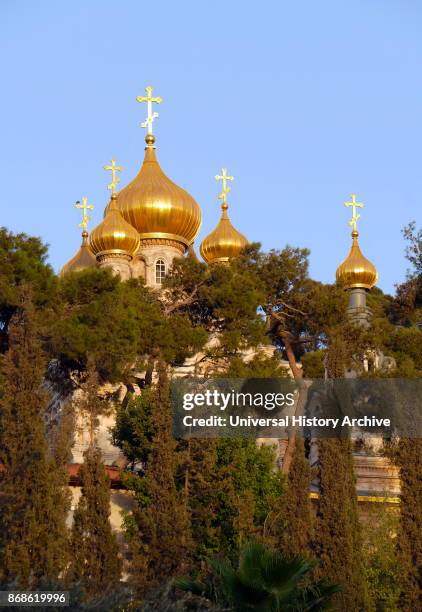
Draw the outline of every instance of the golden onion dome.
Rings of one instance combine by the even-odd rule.
[[[341,263],[336,272],[336,280],[347,289],[358,288],[371,289],[376,283],[378,279],[378,274],[374,265],[364,257],[360,249],[358,241],[358,233],[355,229],[352,233],[352,246],[346,259]]]
[[[97,264],[96,259],[90,248],[88,241],[88,233],[85,229],[82,234],[82,243],[80,248],[73,258],[71,259],[64,265],[60,271],[60,276],[63,276],[69,273],[73,272],[77,272],[85,269],[90,268],[96,267]]]
[[[104,220],[90,233],[90,245],[91,249],[96,256],[106,253],[111,253],[133,256],[139,248],[140,242],[139,236],[137,232],[122,216],[117,205],[117,195],[113,192],[110,202],[107,207],[107,211]]]
[[[143,164],[138,174],[131,183],[121,190],[118,196],[118,207],[124,219],[132,225],[139,233],[140,239],[156,239],[173,240],[182,244],[185,251],[192,244],[199,231],[201,224],[201,209],[197,203],[190,194],[170,180],[163,172],[157,160],[154,145],[155,139],[152,134],[148,134],[146,138],[147,145]]]
[[[221,205],[222,213],[220,220],[217,226],[202,242],[200,246],[200,254],[207,263],[222,262],[227,262],[232,258],[238,256],[240,252],[248,243],[246,237],[234,228],[228,216],[228,204],[225,202]]]

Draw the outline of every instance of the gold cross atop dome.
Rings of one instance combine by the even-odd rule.
[[[147,129],[147,133],[152,135],[153,131],[153,120],[159,116],[157,112],[153,112],[153,103],[159,104],[163,101],[161,97],[152,97],[153,87],[148,85],[145,89],[147,96],[139,96],[135,99],[139,102],[147,102],[147,117],[145,121],[140,126]]]
[[[222,168],[221,173],[221,175],[216,175],[215,178],[218,181],[222,181],[222,185],[223,187],[222,191],[218,196],[220,200],[222,200],[223,204],[226,205],[227,203],[227,194],[230,192],[231,188],[227,186],[227,181],[234,181],[234,176],[230,176],[226,173],[228,172],[226,168]]]
[[[357,230],[357,221],[360,219],[361,215],[357,212],[357,208],[363,208],[364,204],[356,201],[356,194],[352,194],[351,197],[351,201],[346,202],[343,204],[347,207],[352,208],[352,217],[349,223],[355,233]]]
[[[112,195],[116,194],[115,193],[115,189],[120,180],[116,173],[122,171],[124,167],[120,166],[116,166],[116,162],[113,158],[110,165],[107,165],[103,166],[103,169],[111,172],[112,179],[111,182],[107,186],[108,189],[111,190]]]
[[[82,200],[82,205],[79,200],[75,204],[75,208],[83,210],[83,216],[82,221],[79,225],[83,230],[83,232],[86,232],[88,223],[91,219],[90,215],[87,214],[87,210],[93,210],[94,206],[90,204],[88,204],[88,200],[87,197],[83,197]]]

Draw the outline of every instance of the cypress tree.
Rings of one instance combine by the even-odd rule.
[[[273,528],[275,546],[287,556],[293,557],[298,556],[309,556],[313,532],[313,514],[309,495],[311,479],[311,468],[305,454],[305,447],[303,438],[297,438],[287,481],[287,490],[281,498],[281,508],[276,517]]]
[[[80,474],[82,486],[81,496],[74,514],[71,535],[71,561],[67,576],[68,583],[80,586],[87,600],[102,596],[113,590],[119,583],[121,572],[121,560],[118,554],[118,545],[110,524],[110,497],[109,480],[102,462],[100,450],[92,444],[84,454],[84,462],[81,467]]]
[[[317,572],[342,586],[342,591],[334,597],[338,610],[357,611],[367,610],[368,605],[368,596],[362,557],[362,538],[357,506],[356,489],[351,441],[348,436],[338,438],[321,438],[318,442],[320,493],[317,509],[314,546],[316,555],[320,562]],[[347,343],[344,331],[332,336],[327,354],[326,365],[330,378],[334,379],[343,377],[352,357],[353,343]],[[326,401],[333,402],[335,406],[345,398],[336,395],[334,388],[332,397],[327,397]]]
[[[188,501],[192,535],[194,546],[194,557],[201,561],[218,551],[221,528],[217,520],[219,505],[219,491],[221,491],[222,483],[221,479],[217,482],[215,471],[217,456],[217,440],[192,438],[187,442],[186,461],[184,468],[184,483]]]
[[[317,515],[315,529],[315,553],[320,562],[317,570],[323,576],[342,586],[342,592],[334,596],[338,610],[358,611],[367,610],[367,594],[362,557],[362,540],[357,508],[356,491],[350,440],[346,439],[322,439],[318,442],[320,473],[320,496],[317,508]]]
[[[1,477],[0,530],[0,581],[4,586],[13,584],[19,588],[34,589],[56,582],[66,563],[67,544],[66,515],[69,505],[65,489],[66,477],[50,453],[46,435],[45,414],[48,398],[41,386],[46,363],[37,335],[35,315],[28,293],[24,292],[21,305],[13,317],[9,327],[9,349],[3,360],[1,369],[2,387],[0,402],[0,461],[2,465]]]
[[[400,468],[401,490],[400,520],[398,534],[398,549],[401,572],[401,584],[400,609],[407,612],[418,609],[422,600],[422,463],[421,459],[422,449],[422,439],[404,439],[399,442],[396,457],[396,461]]]
[[[164,363],[159,363],[159,381],[152,397],[153,405],[151,420],[154,433],[144,478],[140,482],[137,500],[138,504],[132,515],[131,528],[131,539],[133,555],[132,572],[135,588],[142,594],[161,585],[167,580],[184,573],[188,570],[191,547],[191,539],[189,519],[185,494],[183,486],[177,487],[175,476],[178,466],[176,454],[176,442],[172,434],[172,419],[168,378]]]

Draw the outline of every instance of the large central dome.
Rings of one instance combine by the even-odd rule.
[[[170,180],[163,172],[157,160],[154,147],[154,138],[151,134],[147,136],[144,162],[138,174],[133,181],[118,194],[117,202],[122,215],[139,233],[141,240],[154,239],[174,240],[183,244],[186,249],[192,243],[199,231],[201,223],[201,209],[195,200],[183,189]]]

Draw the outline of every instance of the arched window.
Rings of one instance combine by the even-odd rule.
[[[158,284],[162,284],[166,274],[166,266],[164,260],[160,259],[159,258],[156,262],[155,267],[155,275],[156,283]]]

